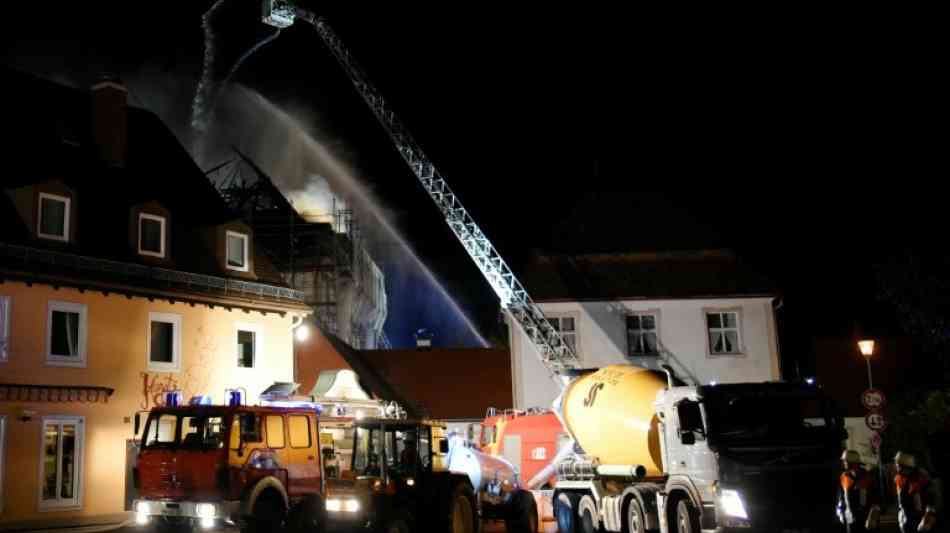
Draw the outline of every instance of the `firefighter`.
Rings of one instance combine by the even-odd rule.
[[[859,453],[853,450],[846,450],[841,457],[843,469],[839,482],[837,509],[837,514],[845,532],[849,533],[877,531],[880,512],[878,495],[875,489],[874,477],[869,471],[865,469]]]
[[[930,532],[935,531],[937,518],[935,505],[931,494],[930,478],[925,470],[917,468],[915,458],[912,454],[904,452],[898,452],[895,457],[895,464],[897,472],[894,479],[898,506],[898,523],[902,533],[921,532]]]

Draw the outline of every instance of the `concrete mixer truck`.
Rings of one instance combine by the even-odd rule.
[[[703,531],[827,531],[832,526],[836,463],[845,434],[842,422],[820,389],[807,384],[769,383],[678,386],[674,376],[628,365],[615,365],[576,377],[557,401],[556,410],[580,449],[573,457],[558,464],[554,498],[555,513],[560,533],[607,531],[638,533],[645,531],[696,533]]]

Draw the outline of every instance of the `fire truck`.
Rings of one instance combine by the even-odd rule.
[[[138,497],[133,503],[137,525],[153,525],[158,529],[202,528],[209,529],[225,524],[239,526],[244,532],[271,532],[289,524],[296,530],[313,530],[322,516],[324,494],[328,477],[348,475],[349,457],[346,453],[353,435],[353,421],[363,416],[398,415],[398,407],[374,401],[328,403],[294,395],[294,384],[275,384],[261,395],[262,405],[244,405],[242,391],[227,391],[227,405],[213,405],[210,396],[195,396],[184,406],[179,390],[167,393],[164,407],[152,409],[145,420],[133,478]],[[143,426],[141,413],[135,416],[136,435]]]

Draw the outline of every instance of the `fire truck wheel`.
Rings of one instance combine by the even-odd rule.
[[[579,505],[580,495],[569,492],[560,492],[554,502],[554,512],[558,527],[559,533],[576,533],[579,531],[577,510]]]
[[[688,497],[682,496],[677,503],[676,510],[676,529],[677,533],[699,533],[699,518],[697,513]]]
[[[285,520],[285,510],[282,500],[277,494],[265,492],[259,496],[253,507],[252,515],[247,521],[246,527],[242,528],[242,533],[267,533],[280,531],[283,527]]]
[[[321,526],[323,515],[323,504],[319,497],[313,496],[309,496],[291,509],[288,516],[288,533],[312,533],[316,531],[321,531]]]
[[[537,506],[533,495],[530,491],[520,490],[513,494],[510,502],[509,517],[506,521],[506,529],[507,533],[537,533],[538,529],[538,519]]]
[[[475,511],[475,500],[474,493],[470,486],[466,483],[458,483],[453,490],[449,503],[448,515],[449,533],[477,533],[478,530],[477,523],[478,518]]]

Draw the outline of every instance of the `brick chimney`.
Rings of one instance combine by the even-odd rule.
[[[91,87],[92,97],[92,131],[100,159],[109,166],[118,167],[125,167],[127,148],[127,100],[128,90],[117,76],[104,75]]]

